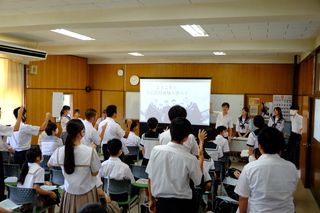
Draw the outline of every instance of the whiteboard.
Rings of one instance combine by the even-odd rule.
[[[139,120],[139,118],[140,112],[139,114],[140,106],[140,93],[138,92],[126,92],[125,95],[125,118],[133,119],[135,120]]]
[[[228,102],[230,106],[229,113],[232,117],[233,123],[236,123],[237,118],[240,116],[242,108],[244,107],[244,95],[220,94],[211,94],[212,109],[215,111],[221,111],[221,106],[223,102]],[[211,114],[210,117],[210,123],[215,123],[216,121],[216,116]]]
[[[217,111],[221,111],[221,105],[223,102],[227,102],[230,104],[230,108],[229,113],[232,117],[233,118],[233,122],[236,123],[236,119],[240,116],[241,111],[244,106],[244,95],[235,95],[229,94],[231,95],[221,94],[211,94],[211,98],[210,99],[212,103],[213,101],[213,110]],[[140,112],[139,114],[140,106],[140,93],[138,92],[126,92],[125,95],[125,117],[130,119],[139,120],[139,118]],[[210,115],[210,123],[215,123],[216,121],[216,116]]]

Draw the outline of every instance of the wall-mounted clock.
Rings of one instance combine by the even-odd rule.
[[[136,85],[140,84],[139,83],[139,77],[135,75],[132,75],[130,78],[130,84],[135,86]]]

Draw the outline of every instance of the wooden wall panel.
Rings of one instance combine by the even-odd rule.
[[[33,125],[40,126],[44,120],[46,112],[52,112],[52,92],[61,92],[66,93],[73,94],[73,108],[79,108],[81,112],[81,118],[85,119],[84,114],[87,108],[95,106],[91,105],[90,96],[85,90],[68,90],[46,89],[26,89],[26,108],[28,113],[27,116],[27,123]],[[32,143],[35,144],[37,143],[37,137],[33,137]],[[60,123],[57,123],[59,130],[59,136],[61,132]],[[56,121],[53,118],[52,121]]]
[[[308,60],[303,61],[300,65],[299,71],[297,76],[297,83],[298,83],[296,91],[297,93],[297,95],[313,95],[314,91],[314,58],[311,58]]]
[[[93,90],[89,93],[88,94],[89,96],[87,100],[88,101],[87,104],[87,108],[92,108],[96,110],[97,110],[98,114],[98,118],[100,117],[102,113],[101,113],[103,109],[101,107],[101,91],[99,90]]]
[[[132,86],[129,82],[130,77],[133,75],[137,75],[140,77],[208,77],[212,78],[212,82],[211,93],[218,94],[244,94],[248,93],[267,94],[292,94],[292,88],[293,70],[292,65],[284,64],[130,64],[126,66],[126,91],[139,91],[139,86]]]
[[[106,108],[109,105],[116,105],[117,107],[117,118],[114,120],[117,122],[124,128],[123,122],[124,116],[124,92],[116,91],[102,91],[102,108]]]
[[[106,90],[112,90],[123,91],[124,89],[124,76],[118,76],[116,72],[120,69],[124,70],[124,65],[89,65],[90,84],[90,86],[91,84],[93,89]]]
[[[36,65],[38,68],[38,74],[35,75],[27,74],[27,88],[52,88],[75,89],[84,89],[89,83],[87,68],[88,69],[87,63],[87,59],[73,56],[67,56],[49,55],[46,61],[41,61],[31,62],[29,66],[32,65]]]

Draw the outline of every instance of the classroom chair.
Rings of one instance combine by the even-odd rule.
[[[127,201],[117,202],[120,206],[128,206],[128,213],[130,213],[130,209],[135,205],[131,205],[137,200],[138,196],[137,194],[133,197],[131,197],[131,188],[132,188],[130,180],[118,180],[106,178],[103,178],[103,190],[108,194],[127,194]]]
[[[35,188],[20,188],[8,185],[7,184],[7,189],[8,193],[7,198],[13,202],[14,203],[19,205],[31,203],[33,205],[33,209],[32,213],[38,213],[43,212],[50,208],[52,206],[46,206],[38,210],[36,210],[37,206],[38,195]],[[19,211],[12,211],[15,212],[21,212]]]
[[[20,168],[19,164],[3,164],[4,176],[4,178],[11,177],[19,177],[20,172]]]
[[[140,152],[139,146],[127,146],[127,147],[129,151],[128,156],[135,156],[136,154],[137,158],[136,160],[133,161],[136,162],[139,160],[139,150]]]
[[[63,170],[59,170],[51,169],[50,172],[50,182],[54,185],[55,185],[59,186],[64,185],[64,177],[62,171]]]
[[[11,158],[10,152],[8,151],[1,151],[3,162],[3,163],[10,164]]]
[[[211,195],[211,199],[212,199],[210,204],[208,205],[212,205],[209,207],[211,207],[211,211],[212,210],[214,206],[213,206],[216,194],[215,190],[215,186],[214,173],[216,171],[213,170],[211,170],[208,172],[211,178],[211,186],[209,191],[205,191],[204,195]]]
[[[142,166],[136,165],[131,165],[131,168],[133,176],[138,179],[142,178],[147,179],[148,179],[148,174],[144,171],[146,171],[146,166],[140,165]]]
[[[31,149],[40,149],[40,146],[39,145],[31,144]]]

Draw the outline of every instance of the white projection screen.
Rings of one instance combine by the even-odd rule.
[[[148,118],[153,117],[157,118],[159,123],[170,123],[168,116],[168,112],[171,107],[175,105],[179,105],[183,107],[187,110],[187,118],[191,123],[193,125],[209,125],[210,119],[209,113],[211,85],[211,79],[195,79],[149,78],[141,78],[140,83],[140,122],[147,122]]]
[[[313,135],[314,133],[313,137],[319,142],[320,142],[320,130],[319,132],[320,126],[320,99],[315,99],[315,103],[314,116],[314,126]]]

